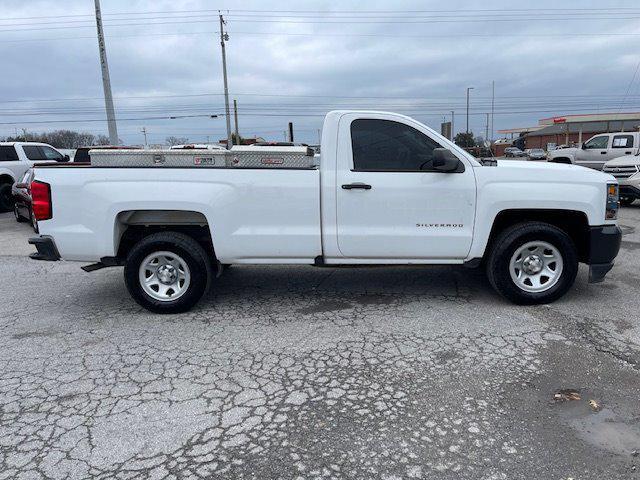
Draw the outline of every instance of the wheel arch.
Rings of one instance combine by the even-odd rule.
[[[587,215],[584,212],[575,210],[533,209],[507,209],[499,212],[494,219],[485,249],[483,253],[483,258],[486,258],[492,247],[498,235],[507,228],[519,223],[536,222],[547,223],[556,227],[565,232],[572,240],[577,250],[579,262],[584,262],[587,258],[589,250],[589,224]]]
[[[124,259],[135,244],[144,238],[154,233],[171,231],[186,234],[198,242],[212,259],[216,258],[213,239],[213,235],[210,223],[204,213],[192,210],[140,209],[120,211],[115,217],[114,226],[114,251],[117,257]]]
[[[0,170],[0,185],[7,184],[13,185],[16,181],[12,174],[6,171]]]

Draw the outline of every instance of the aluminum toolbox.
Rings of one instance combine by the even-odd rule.
[[[209,168],[213,167],[227,168],[314,168],[316,164],[313,150],[306,147],[280,147],[262,146],[258,147],[244,146],[238,146],[229,151],[225,150],[107,150],[94,149],[90,151],[91,165],[98,167],[160,167],[171,168],[180,167]]]
[[[166,167],[170,168],[175,167],[225,167],[225,151],[209,150],[134,150],[116,149],[106,150],[92,149],[90,153],[91,165],[98,167]]]

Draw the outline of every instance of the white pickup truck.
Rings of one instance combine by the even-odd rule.
[[[609,160],[623,156],[632,156],[640,152],[640,132],[619,132],[615,133],[606,133],[593,136],[585,142],[578,148],[564,148],[550,151],[547,157],[549,162],[574,164],[598,170],[602,170],[605,163]]]
[[[485,265],[490,284],[505,297],[519,304],[549,303],[562,296],[574,283],[579,262],[590,264],[590,282],[601,281],[612,266],[620,246],[621,232],[617,225],[618,187],[613,176],[576,166],[515,161],[478,161],[431,129],[406,116],[386,112],[334,111],[325,116],[320,155],[308,167],[286,168],[268,149],[254,148],[266,168],[224,166],[211,158],[211,151],[191,151],[196,156],[190,166],[171,167],[161,152],[154,156],[154,164],[143,167],[127,164],[125,155],[117,167],[95,165],[92,151],[92,166],[37,167],[32,187],[33,203],[41,235],[29,240],[39,250],[31,257],[43,260],[71,260],[97,263],[83,267],[87,272],[108,266],[124,266],[124,280],[134,300],[154,312],[183,312],[195,305],[226,264],[306,264],[321,267],[336,265],[463,264],[470,267]]]

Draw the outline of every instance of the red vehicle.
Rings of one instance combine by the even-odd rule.
[[[34,175],[33,169],[29,169],[18,182],[12,186],[12,194],[14,201],[14,214],[17,222],[30,222],[37,233],[37,223],[33,214],[32,205],[32,201],[30,185]]]

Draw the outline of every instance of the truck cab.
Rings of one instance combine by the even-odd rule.
[[[640,133],[636,132],[619,132],[595,135],[582,144],[579,148],[565,148],[549,152],[548,159],[549,162],[574,164],[598,170],[602,170],[605,163],[610,160],[623,156],[632,156],[636,154],[640,151]]]

